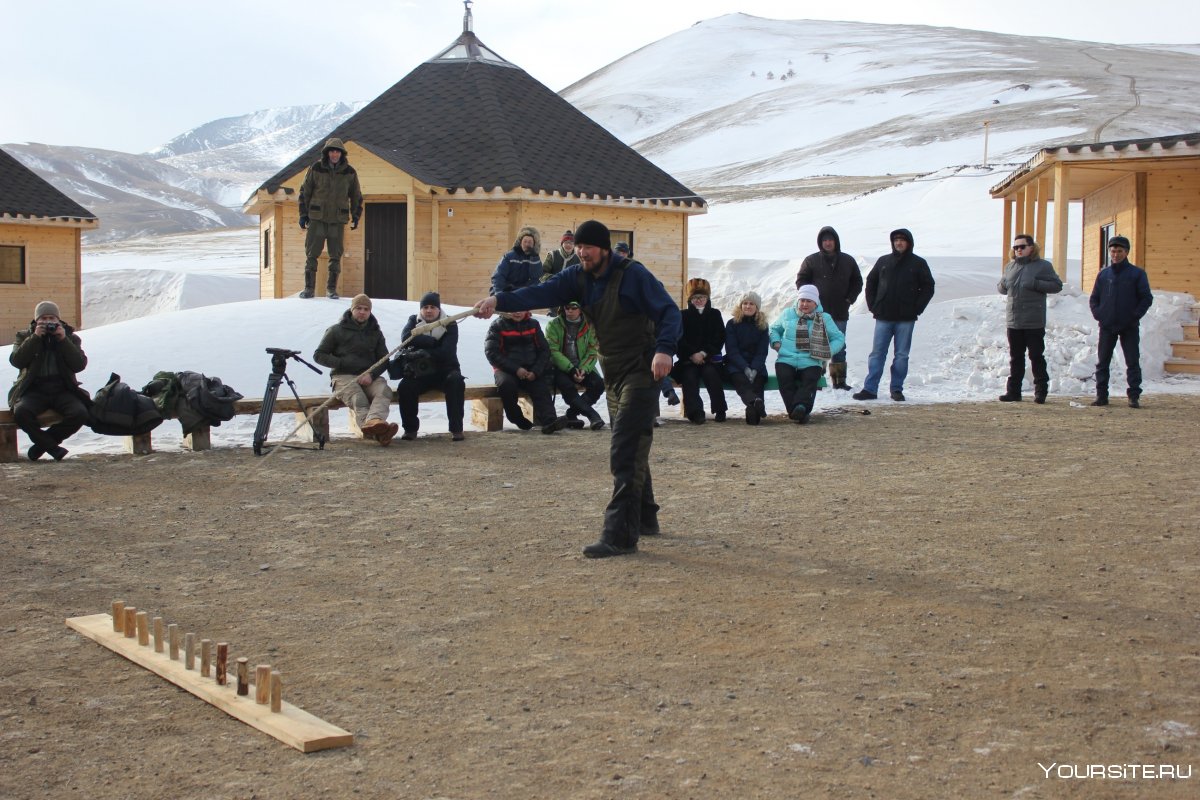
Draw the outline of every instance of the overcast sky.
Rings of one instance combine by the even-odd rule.
[[[8,69],[1,96],[0,142],[39,142],[143,152],[203,123],[264,108],[373,99],[419,64],[450,44],[462,29],[462,0],[355,0],[342,4],[311,0],[206,0],[186,3],[173,0],[113,0],[72,3],[0,1],[7,35],[0,57]],[[1189,3],[1141,6],[1122,0],[1090,0],[1086,3],[1015,0],[989,4],[951,0],[928,0],[913,4],[867,0],[846,3],[773,0],[476,0],[473,5],[474,31],[488,47],[557,91],[631,51],[706,19],[737,11],[772,19],[845,19],[864,22],[919,24],[1116,43],[1200,43],[1200,11]]]

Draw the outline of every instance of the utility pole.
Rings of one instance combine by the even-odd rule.
[[[983,120],[984,136],[983,165],[986,169],[988,165],[988,142],[990,126],[990,120]]]

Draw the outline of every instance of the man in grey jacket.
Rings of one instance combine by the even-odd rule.
[[[1025,354],[1027,350],[1032,369],[1035,403],[1042,404],[1046,401],[1049,380],[1046,360],[1044,360],[1047,295],[1060,292],[1064,285],[1049,261],[1041,258],[1039,246],[1029,234],[1019,234],[1014,237],[1012,248],[1014,258],[1005,267],[1003,276],[998,285],[998,292],[1007,295],[1006,325],[1010,354],[1010,370],[1005,393],[998,398],[1003,402],[1020,401],[1025,370]]]

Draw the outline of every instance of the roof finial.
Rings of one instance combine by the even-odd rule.
[[[463,32],[466,33],[472,32],[472,22],[471,5],[474,0],[463,0],[465,11],[463,21]]]

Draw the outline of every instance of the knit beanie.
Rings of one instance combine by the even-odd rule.
[[[420,307],[431,306],[441,309],[440,293],[431,290],[423,295],[420,301]]]
[[[351,308],[362,305],[367,307],[370,311],[372,307],[372,302],[369,296],[364,293],[361,293],[354,296],[351,302]]]
[[[799,299],[802,300],[807,299],[819,304],[820,302],[819,291],[815,285],[811,284],[805,284],[799,288]]]
[[[711,297],[711,289],[708,281],[701,278],[693,278],[688,281],[686,289],[686,298],[690,300],[694,296],[698,294]]]
[[[561,244],[569,241],[574,242],[574,235],[572,231],[568,230],[561,236],[560,243]]]
[[[578,226],[574,235],[576,245],[587,245],[599,247],[605,250],[611,250],[611,241],[609,229],[600,222],[593,220],[588,220]]]
[[[35,309],[34,316],[35,320],[45,315],[52,315],[61,319],[59,308],[54,302],[46,300],[38,303]]]
[[[757,308],[761,310],[762,306],[761,298],[759,294],[753,291],[748,291],[743,294],[739,300],[739,306],[743,303],[748,301],[754,304]]]

